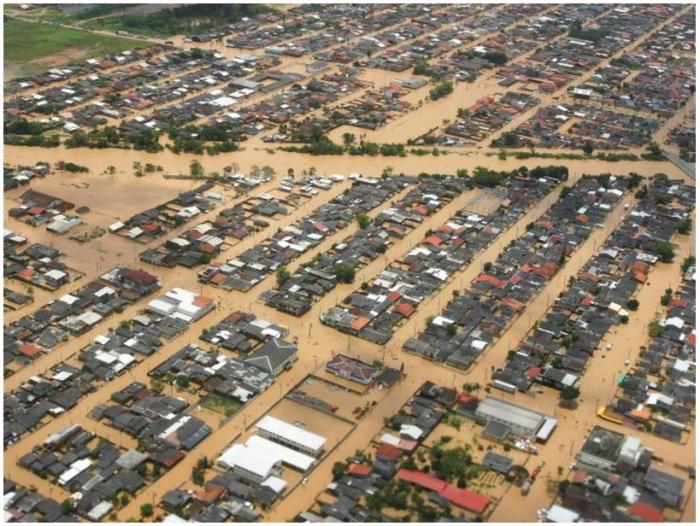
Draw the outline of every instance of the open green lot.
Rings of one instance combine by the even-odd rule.
[[[7,17],[4,21],[4,66],[6,79],[26,74],[41,72],[48,68],[55,67],[109,53],[149,46],[148,42],[104,35],[42,23],[34,23]]]
[[[206,396],[200,403],[201,406],[224,415],[228,418],[236,413],[242,406],[242,404],[234,400],[213,393]]]

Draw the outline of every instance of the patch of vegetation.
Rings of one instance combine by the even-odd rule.
[[[89,22],[86,27],[110,31],[123,31],[150,36],[168,36],[178,34],[190,34],[194,32],[201,32],[209,28],[223,25],[239,21],[245,17],[251,17],[260,13],[269,12],[271,8],[262,4],[185,4],[180,6],[142,15],[133,15],[125,14],[102,18]]]
[[[66,171],[73,173],[86,173],[90,171],[87,167],[71,162],[59,161],[55,166],[56,169]]]
[[[690,218],[686,218],[688,219],[681,220],[677,226],[677,230],[680,234],[684,235],[688,235],[690,232],[692,228],[692,221]]]
[[[604,153],[603,152],[588,156],[574,153],[557,153],[529,151],[501,151],[497,152],[487,152],[486,156],[495,156],[503,154],[507,157],[512,157],[522,160],[533,158],[568,160],[584,160],[591,159],[609,162],[632,161],[639,161],[640,157],[632,153],[616,153],[612,152]],[[517,139],[517,135],[506,135],[513,132],[505,132],[498,140],[492,141],[491,147],[500,147],[517,146],[517,143],[512,142]]]
[[[688,272],[689,269],[695,265],[695,261],[696,261],[694,256],[690,256],[686,258],[685,258],[683,262],[681,267],[683,272]]]
[[[668,241],[658,242],[655,248],[655,252],[659,257],[661,261],[667,263],[672,261],[675,256],[674,246]]]
[[[347,265],[337,265],[334,269],[334,273],[338,282],[348,284],[353,282],[355,277],[355,270],[351,267]]]
[[[234,400],[214,393],[209,393],[200,403],[201,406],[223,415],[227,418],[232,416],[238,412],[243,405],[239,402]]]
[[[149,42],[127,39],[115,36],[107,36],[86,31],[41,23],[34,23],[5,16],[4,22],[4,53],[5,61],[18,64],[23,74],[43,71],[47,67],[40,60],[65,51],[71,49],[79,50],[81,60],[110,53],[151,46]],[[25,63],[33,61],[37,63],[30,65]]]
[[[129,148],[129,145],[121,135],[117,128],[110,126],[100,129],[92,130],[86,133],[79,130],[72,133],[64,142],[65,148],[73,148],[82,147],[102,149],[103,148]]]
[[[430,90],[429,95],[431,100],[437,100],[450,94],[454,91],[453,83],[449,81],[442,81]]]
[[[660,146],[656,143],[652,142],[646,148],[646,152],[641,155],[642,159],[647,160],[657,161],[661,161],[665,160],[664,153]]]

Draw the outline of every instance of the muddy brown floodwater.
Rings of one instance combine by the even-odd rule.
[[[290,327],[290,337],[299,337],[299,361],[269,389],[187,455],[177,466],[145,490],[118,514],[120,521],[138,516],[141,504],[158,502],[164,493],[187,479],[196,460],[203,454],[213,458],[302,379],[339,351],[371,361],[382,356],[389,365],[405,367],[407,378],[397,385],[363,418],[345,440],[314,469],[306,486],[300,486],[266,515],[265,520],[288,520],[308,507],[330,481],[332,464],[367,446],[369,440],[381,429],[385,418],[393,415],[424,380],[457,387],[467,381],[484,383],[491,366],[499,366],[511,348],[565,286],[569,276],[579,268],[622,217],[621,205],[606,221],[606,230],[597,230],[480,361],[468,372],[453,371],[399,351],[404,341],[419,330],[425,317],[438,313],[451,298],[453,290],[464,288],[488,261],[493,260],[506,244],[523,232],[525,226],[545,211],[558,194],[558,189],[539,202],[461,272],[457,274],[441,292],[421,305],[413,320],[401,327],[384,348],[344,335],[319,323],[318,315],[354,289],[354,285],[341,285],[321,300],[300,320],[267,307],[257,300],[259,294],[271,286],[271,278],[247,293],[229,292],[198,284],[195,270],[148,268],[162,280],[164,291],[178,285],[214,297],[220,307],[131,371],[84,398],[75,408],[6,450],[7,469],[49,434],[75,421],[108,437],[121,435],[87,418],[89,410],[132,381],[148,382],[147,372],[185,344],[197,341],[201,330],[236,309],[250,310],[260,317]],[[45,161],[71,160],[90,167],[90,174],[50,174],[32,187],[92,208],[85,221],[103,226],[165,201],[197,184],[189,180],[165,180],[161,175],[133,176],[132,162],[160,164],[168,174],[187,173],[193,156],[136,152],[50,149],[38,153],[31,148],[6,147],[6,162],[24,164]],[[414,174],[422,171],[454,173],[460,168],[472,170],[479,165],[500,169],[563,163],[571,169],[569,186],[583,174],[638,172],[648,177],[660,171],[681,179],[682,173],[669,163],[525,160],[499,160],[481,153],[443,155],[436,157],[377,158],[344,156],[317,157],[279,152],[272,155],[263,150],[248,150],[229,155],[198,158],[209,172],[236,162],[244,172],[254,165],[270,165],[281,175],[291,166],[298,172],[313,165],[322,174],[358,172],[375,176],[388,164],[397,172]],[[583,382],[593,382],[597,390],[584,384],[585,399],[579,412],[561,415],[562,421],[550,443],[543,447],[541,456],[554,473],[558,465],[568,466],[583,440],[584,430],[596,423],[595,400],[612,397],[615,384],[594,382],[617,358],[611,356],[593,363]],[[83,246],[5,217],[6,225],[38,241],[53,243],[72,258],[89,279],[117,264],[144,266],[136,260],[145,246],[108,234]],[[399,257],[422,238],[424,230],[441,224],[471,199],[471,191],[450,203],[405,238],[395,243],[384,256],[361,270],[357,280],[365,280],[379,272],[390,261]],[[510,489],[491,520],[535,520],[535,510],[552,501],[543,479],[537,481],[527,499]],[[24,370],[6,380],[6,389],[19,384],[36,371],[42,371],[86,344],[95,335],[130,317],[144,305],[143,301],[70,344],[41,358],[33,370]],[[66,492],[23,469],[11,469],[14,479],[60,499]],[[308,201],[279,222],[286,225],[343,190],[347,182]],[[655,269],[650,280],[663,290],[678,271],[678,265]],[[353,224],[294,262],[293,268],[308,260],[353,230]],[[644,443],[682,459],[687,450],[666,442],[656,447],[654,437],[643,435]],[[269,233],[279,225],[275,222],[269,229],[231,248],[223,257],[231,258]],[[520,401],[550,412],[558,411],[554,395]],[[628,337],[645,325],[649,312],[640,308],[625,329]],[[652,305],[657,288],[647,287],[642,291],[652,299],[639,303]],[[5,194],[5,208],[11,205],[21,190]],[[114,177],[102,173],[109,164],[117,167]],[[277,185],[274,180],[257,190],[268,191]],[[693,247],[684,245],[678,254],[690,252]],[[689,508],[685,516],[695,517]]]
[[[622,203],[578,250],[489,350],[467,371],[454,371],[400,351],[405,340],[422,328],[424,318],[440,313],[454,292],[467,286],[487,261],[491,261],[559,196],[559,188],[545,197],[448,282],[444,289],[421,305],[411,321],[400,327],[384,348],[343,334],[320,324],[319,315],[353,290],[356,284],[342,285],[317,302],[306,316],[298,319],[267,307],[258,300],[259,294],[273,286],[273,276],[246,293],[224,291],[197,283],[196,270],[154,268],[139,262],[137,254],[216,214],[215,210],[144,246],[108,233],[84,245],[19,222],[6,214],[26,188],[5,192],[5,226],[35,241],[50,244],[67,254],[67,262],[87,276],[55,293],[37,291],[35,304],[5,315],[6,324],[117,265],[145,267],[160,278],[164,292],[176,285],[200,292],[217,300],[217,309],[127,373],[83,398],[76,407],[5,450],[5,474],[60,501],[68,495],[64,490],[15,465],[18,459],[51,433],[75,422],[128,448],[134,440],[86,417],[90,410],[133,381],[148,382],[147,372],[187,343],[197,342],[200,332],[235,309],[249,310],[261,318],[290,327],[290,337],[299,339],[299,360],[276,383],[190,452],[187,457],[118,512],[119,521],[139,517],[141,504],[157,504],[164,493],[187,480],[199,456],[215,457],[237,436],[242,434],[290,390],[339,351],[369,362],[380,357],[395,368],[403,365],[407,377],[387,392],[310,475],[306,486],[298,486],[266,515],[264,520],[287,521],[308,507],[331,480],[331,465],[364,448],[382,427],[385,418],[394,414],[426,379],[448,387],[487,381],[491,368],[502,364],[508,352],[532,326],[575,273],[595,251],[624,214]],[[359,173],[377,177],[387,165],[396,173],[415,175],[422,172],[455,174],[458,169],[474,170],[478,165],[501,170],[557,164],[570,168],[569,186],[584,174],[636,172],[646,177],[662,172],[694,184],[680,169],[668,162],[618,162],[499,158],[486,155],[486,148],[444,148],[446,155],[394,157],[314,156],[279,151],[255,136],[242,144],[242,151],[214,156],[177,155],[167,150],[156,154],[130,150],[50,149],[4,146],[5,163],[31,165],[40,162],[72,161],[90,168],[87,174],[54,173],[31,183],[32,188],[92,209],[83,217],[89,225],[103,227],[164,202],[200,183],[195,181],[168,179],[157,173],[135,178],[133,163],[160,165],[169,175],[188,174],[191,160],[198,159],[208,174],[236,163],[244,173],[254,166],[270,165],[280,178],[292,167],[297,173],[314,166],[320,175]],[[588,429],[599,422],[595,413],[597,406],[612,397],[615,391],[614,378],[626,359],[635,360],[639,341],[664,289],[680,282],[679,264],[656,266],[650,277],[651,285],[639,291],[640,309],[608,339],[619,352],[607,352],[605,359],[593,359],[582,382],[583,399],[577,412],[560,410],[555,392],[548,390],[536,399],[522,394],[501,396],[561,417],[560,424],[538,458],[547,462],[529,497],[522,497],[517,488],[510,488],[490,519],[494,521],[535,521],[537,509],[550,505],[554,495],[547,491],[546,477],[557,478],[557,466],[567,468],[580,448]],[[472,84],[458,84],[453,95],[427,103],[374,132],[348,127],[337,128],[329,135],[338,142],[346,130],[379,142],[405,142],[454,117],[458,108],[468,106],[484,95],[503,90],[495,84],[493,75],[486,75]],[[133,316],[148,300],[135,305],[5,380],[6,392],[79,350],[98,334]],[[472,191],[456,199],[388,249],[386,254],[358,272],[356,283],[367,280],[420,241],[426,229],[438,227],[471,199]],[[308,201],[264,230],[237,244],[216,259],[229,259],[343,191],[349,180]],[[694,464],[693,450],[626,428],[620,431],[640,437],[644,444],[662,453],[667,471],[674,462]],[[410,72],[397,73],[365,69],[360,77],[378,87],[412,76]],[[290,271],[327,249],[354,230],[353,223],[290,264]],[[310,57],[283,58],[283,70],[303,72]],[[678,239],[677,260],[695,251],[693,235]],[[227,57],[252,53],[213,43],[205,45],[184,44],[217,50]],[[682,520],[695,520],[694,489],[687,485],[690,499]],[[429,86],[406,95],[406,100],[416,104],[428,94]],[[277,180],[253,190],[250,196],[276,188]],[[535,109],[517,116],[511,128],[534,113]],[[680,116],[658,133],[659,138],[684,117]],[[229,192],[224,207],[236,201]],[[116,168],[113,176],[105,173],[108,166]]]

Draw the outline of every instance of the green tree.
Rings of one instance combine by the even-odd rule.
[[[686,258],[685,258],[682,265],[682,270],[684,273],[689,271],[689,269],[695,265],[695,258],[694,256],[690,256]]]
[[[153,514],[154,508],[153,510],[153,505],[149,503],[145,504],[143,504],[140,508],[142,518],[143,517],[151,517]]]
[[[661,305],[666,306],[671,302],[673,296],[673,292],[672,289],[668,288],[661,297],[660,301]]]
[[[583,153],[587,156],[591,156],[594,150],[593,142],[589,141],[585,141],[582,147]]]
[[[651,337],[656,337],[660,335],[663,330],[663,326],[660,324],[658,320],[654,320],[648,324],[648,332]]]
[[[363,230],[367,228],[372,222],[372,219],[365,213],[359,212],[361,213],[357,213],[355,217],[358,224],[359,228]]]
[[[336,480],[343,476],[346,470],[346,464],[342,462],[335,462],[332,468],[332,475],[334,480]]]
[[[631,298],[627,303],[627,308],[632,311],[634,311],[638,310],[639,306],[639,302],[637,299]]]
[[[276,277],[278,286],[281,286],[290,276],[291,275],[289,271],[286,266],[281,266],[277,268],[276,273]]]
[[[175,381],[178,386],[179,387],[184,389],[185,388],[189,385],[190,379],[189,375],[185,374],[178,374]]]
[[[152,377],[150,381],[150,390],[157,394],[161,394],[164,390],[164,386],[163,382],[159,379],[154,377]]]
[[[334,271],[336,278],[339,283],[353,283],[355,276],[355,270],[351,267],[347,265],[337,265],[334,269]]]
[[[683,235],[688,235],[690,232],[692,228],[692,219],[691,221],[690,217],[679,222],[677,229],[678,232]]]
[[[663,262],[670,262],[674,259],[675,253],[673,245],[669,241],[658,242],[655,248],[656,253]]]
[[[204,174],[203,168],[201,164],[197,159],[191,161],[190,166],[190,175],[193,177],[200,177]]]
[[[575,407],[576,403],[575,404],[576,399],[580,396],[580,391],[577,387],[571,386],[566,386],[561,390],[559,394],[560,400],[560,405],[563,407],[568,407],[570,408]]]

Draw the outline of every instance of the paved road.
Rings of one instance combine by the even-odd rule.
[[[695,167],[682,159],[678,156],[672,153],[668,152],[663,152],[666,158],[673,163],[694,181],[695,181]]]

